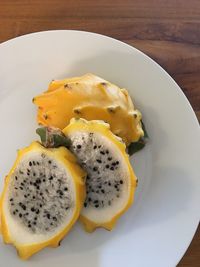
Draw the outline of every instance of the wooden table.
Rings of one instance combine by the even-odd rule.
[[[161,65],[175,80],[180,86],[188,98],[199,120],[200,120],[200,0],[194,0],[98,0],[32,0],[12,0],[0,0],[0,43],[14,37],[32,32],[54,29],[75,29],[96,32],[110,36],[126,42],[143,51]],[[200,230],[199,228],[188,250],[178,266],[200,267]]]

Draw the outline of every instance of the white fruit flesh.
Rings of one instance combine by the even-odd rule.
[[[102,224],[111,220],[117,213],[125,208],[129,199],[132,190],[130,190],[131,184],[130,174],[122,152],[109,138],[97,132],[80,131],[73,131],[68,135],[72,142],[71,149],[78,159],[82,167],[87,171],[88,175],[86,183],[87,197],[83,208],[81,214],[90,220],[97,223]]]
[[[76,193],[74,183],[71,174],[62,163],[39,151],[31,151],[24,156],[21,160],[11,176],[3,205],[4,215],[5,213],[7,227],[10,235],[14,243],[23,244],[45,242],[53,237],[68,225],[75,212],[75,205]],[[33,211],[30,209],[33,207]],[[39,183],[35,181],[40,181]]]

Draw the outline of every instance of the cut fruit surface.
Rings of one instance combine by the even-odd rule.
[[[81,214],[80,218],[84,225],[87,231],[91,232],[98,227],[103,227],[109,230],[113,228],[118,218],[129,208],[133,201],[137,179],[133,171],[129,161],[129,158],[125,151],[125,144],[109,130],[109,125],[101,121],[87,121],[83,119],[72,119],[70,123],[63,131],[66,136],[70,139],[71,143],[70,148],[77,157],[80,164],[86,171],[88,175],[86,181],[87,196]]]
[[[141,113],[135,109],[131,99],[126,89],[121,89],[117,86],[99,77],[92,74],[86,74],[84,76],[61,80],[51,82],[47,91],[39,96],[34,97],[33,101],[38,107],[37,119],[39,124],[47,126],[53,126],[62,129],[67,126],[72,118],[83,118],[87,120],[103,120],[111,125],[111,131],[122,138],[124,142],[128,145],[132,142],[138,141],[144,134],[141,125]]]
[[[5,181],[0,204],[1,214],[1,229],[4,242],[9,244],[13,244],[16,248],[20,257],[26,259],[38,251],[47,246],[56,247],[76,221],[79,216],[85,197],[85,173],[77,164],[76,159],[70,151],[64,147],[48,149],[45,148],[37,142],[33,142],[30,146],[19,151],[18,156],[12,168]]]

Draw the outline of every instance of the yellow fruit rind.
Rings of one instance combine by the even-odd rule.
[[[138,141],[144,134],[141,125],[141,113],[134,108],[132,101],[126,89],[121,89],[115,85],[92,74],[86,74],[84,76],[61,80],[51,82],[47,91],[40,95],[34,97],[33,103],[37,105],[38,107],[37,119],[38,123],[47,126],[53,126],[61,129],[65,128],[73,117],[79,118],[83,118],[87,120],[103,120],[109,123],[113,133],[121,137],[127,146],[132,142]]]

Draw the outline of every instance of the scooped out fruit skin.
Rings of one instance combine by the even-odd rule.
[[[71,118],[83,118],[87,120],[102,120],[110,124],[111,130],[113,133],[121,137],[127,146],[133,142],[137,142],[144,134],[141,125],[141,113],[135,109],[131,99],[126,89],[121,89],[117,86],[99,77],[92,74],[86,74],[84,76],[61,80],[51,82],[47,91],[40,95],[34,97],[33,101],[38,107],[37,120],[39,124],[47,126],[54,126],[63,129],[69,124]]]
[[[4,185],[3,191],[0,199],[0,203],[1,219],[0,217],[2,235],[4,243],[8,244],[12,244],[16,247],[18,254],[20,258],[25,260],[37,252],[46,247],[57,247],[66,234],[67,234],[78,218],[85,198],[85,179],[86,173],[81,169],[77,163],[76,159],[70,151],[64,147],[48,149],[44,148],[39,142],[33,142],[30,146],[23,149],[18,152],[17,158],[13,166],[5,180]],[[35,243],[22,243],[18,242],[12,237],[11,233],[12,231],[8,228],[9,223],[6,217],[6,205],[5,205],[7,190],[8,190],[12,175],[23,158],[25,156],[32,151],[37,151],[53,158],[58,162],[64,166],[71,175],[73,182],[72,182],[76,198],[75,201],[75,206],[73,212],[67,225],[64,225],[60,232],[58,232],[53,236],[43,242]],[[26,234],[26,231],[23,233]]]
[[[116,153],[120,153],[123,160],[123,162],[126,166],[128,174],[128,178],[130,185],[127,191],[128,197],[122,208],[115,213],[113,217],[109,219],[102,222],[91,218],[84,212],[84,207],[80,216],[80,220],[83,224],[84,227],[87,232],[93,232],[95,229],[100,227],[109,230],[113,229],[117,221],[124,212],[128,210],[128,208],[132,205],[134,198],[134,194],[137,183],[137,179],[134,173],[129,161],[129,157],[125,150],[126,148],[124,143],[110,131],[109,125],[101,121],[87,121],[83,119],[72,119],[69,125],[64,129],[63,128],[63,132],[71,141],[73,146],[73,137],[74,133],[79,132],[93,133],[97,133],[103,136],[108,139],[112,146],[116,148]],[[80,153],[75,153],[81,165]],[[87,163],[84,166],[87,172]],[[87,187],[86,185],[86,189],[89,190]]]

